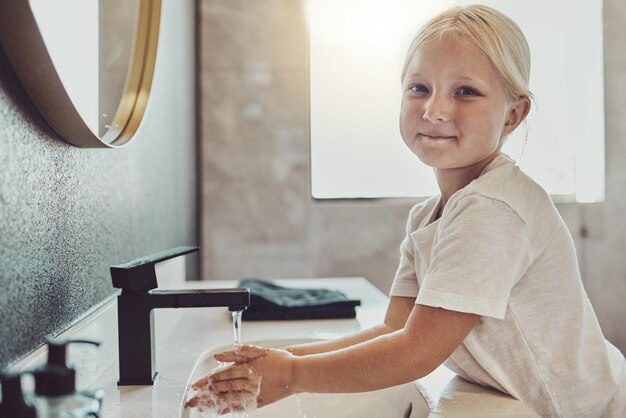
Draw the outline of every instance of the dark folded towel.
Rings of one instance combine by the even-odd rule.
[[[307,289],[282,287],[261,279],[242,279],[238,287],[250,289],[250,307],[243,312],[242,320],[272,320],[356,318],[356,313],[355,307],[361,304],[360,300],[349,300],[342,292],[326,289]]]

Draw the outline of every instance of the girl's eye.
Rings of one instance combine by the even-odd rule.
[[[461,87],[458,91],[458,93],[462,96],[479,96],[480,94],[474,89],[470,87]]]
[[[425,86],[421,84],[415,84],[410,87],[410,91],[416,93],[428,93],[428,88]]]

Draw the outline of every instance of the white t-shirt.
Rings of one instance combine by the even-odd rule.
[[[626,417],[626,363],[621,352],[605,339],[581,282],[574,245],[566,226],[546,192],[519,169],[507,156],[500,154],[486,167],[478,178],[451,196],[438,220],[433,220],[439,205],[439,195],[417,205],[410,212],[406,234],[400,248],[400,263],[390,292],[391,296],[417,297],[417,304],[482,315],[477,325],[444,364],[465,379],[506,392],[522,401],[542,416],[586,418],[599,417]]]

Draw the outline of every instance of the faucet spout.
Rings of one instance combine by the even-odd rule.
[[[205,289],[183,290],[154,290],[146,294],[152,308],[183,308],[206,307],[220,307],[237,308],[241,307],[243,311],[250,303],[250,294],[249,289],[239,288],[228,288],[226,289]]]
[[[111,267],[113,286],[122,289],[118,297],[118,320],[119,368],[120,378],[117,385],[152,385],[158,374],[155,369],[154,320],[153,310],[165,308],[187,308],[226,307],[232,311],[245,310],[250,304],[250,294],[249,289],[238,288],[230,289],[159,290],[155,290],[158,286],[154,267],[156,263],[181,255],[196,251],[198,247],[181,247]]]

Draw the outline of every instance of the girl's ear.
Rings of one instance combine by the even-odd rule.
[[[507,115],[507,117],[504,128],[504,132],[503,132],[505,136],[509,134],[516,129],[519,124],[525,119],[529,112],[530,108],[530,101],[528,97],[522,97],[512,104]]]

